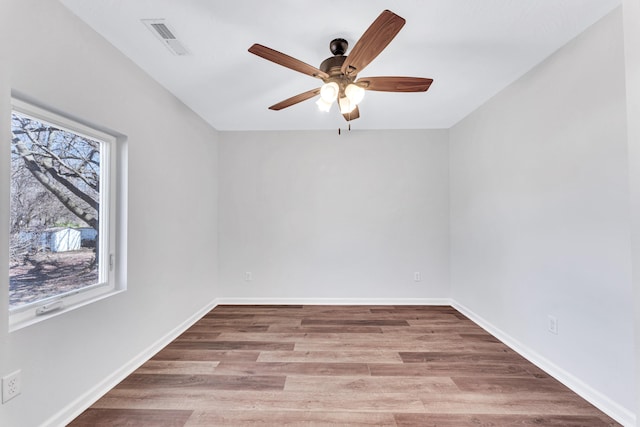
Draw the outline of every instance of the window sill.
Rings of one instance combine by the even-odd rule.
[[[9,332],[11,333],[46,320],[82,307],[116,295],[125,292],[127,289],[114,289],[110,287],[107,289],[100,289],[100,292],[90,296],[85,295],[84,298],[78,301],[67,301],[64,298],[50,303],[52,304],[62,300],[64,305],[59,309],[48,312],[40,315],[36,315],[36,306],[27,310],[19,310],[9,315]]]

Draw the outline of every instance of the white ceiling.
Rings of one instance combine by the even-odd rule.
[[[406,25],[384,51],[359,76],[400,75],[434,78],[434,82],[427,93],[396,93],[368,92],[360,106],[361,118],[352,122],[354,129],[412,129],[449,128],[494,95],[617,6],[621,0],[353,0],[346,1],[276,0],[60,0],[69,8],[161,84],[218,130],[295,130],[344,128],[346,123],[335,107],[328,113],[319,112],[312,99],[280,111],[268,111],[268,106],[321,85],[321,81],[269,62],[246,51],[254,43],[260,43],[318,67],[323,60],[331,55],[328,45],[334,37],[346,38],[351,48],[366,29],[385,8],[407,19]],[[163,18],[190,53],[186,56],[175,56],[141,23],[141,19]]]

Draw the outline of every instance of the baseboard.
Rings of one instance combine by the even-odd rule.
[[[253,305],[443,305],[450,306],[452,302],[450,298],[252,298],[222,297],[217,300],[218,304]]]
[[[155,342],[127,363],[105,379],[72,402],[42,424],[42,426],[65,426],[93,404],[101,397],[114,387],[158,352],[201,318],[218,304],[218,300],[214,299],[176,327]]]
[[[535,365],[543,370],[596,407],[623,425],[628,427],[636,426],[636,415],[618,404],[550,361],[493,325],[467,307],[453,300],[451,306],[469,318],[488,332]]]

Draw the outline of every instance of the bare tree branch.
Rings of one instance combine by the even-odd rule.
[[[89,196],[85,194],[78,195],[79,189],[63,178],[59,176],[53,167],[47,168],[36,159],[33,152],[28,149],[22,141],[13,134],[12,142],[17,152],[23,160],[26,167],[36,179],[39,182],[48,190],[70,211],[79,218],[95,229],[98,230],[98,219],[96,213],[89,212],[73,200],[68,193],[62,190],[55,182],[58,181],[73,194],[85,201]],[[97,203],[91,199],[89,205],[97,211]],[[66,181],[68,186],[63,183]]]

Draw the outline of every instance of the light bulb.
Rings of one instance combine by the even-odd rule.
[[[355,84],[351,83],[346,87],[345,92],[346,96],[352,104],[357,105],[363,100],[365,93],[365,89]]]
[[[321,97],[316,101],[316,105],[317,105],[319,110],[325,112],[331,111],[330,110],[332,103],[333,102],[327,102]]]
[[[321,87],[320,94],[322,99],[327,103],[331,103],[337,99],[339,91],[339,85],[335,82],[330,82],[325,84]]]
[[[339,99],[340,113],[344,115],[350,113],[356,108],[356,104],[352,103],[347,97],[343,97]]]

